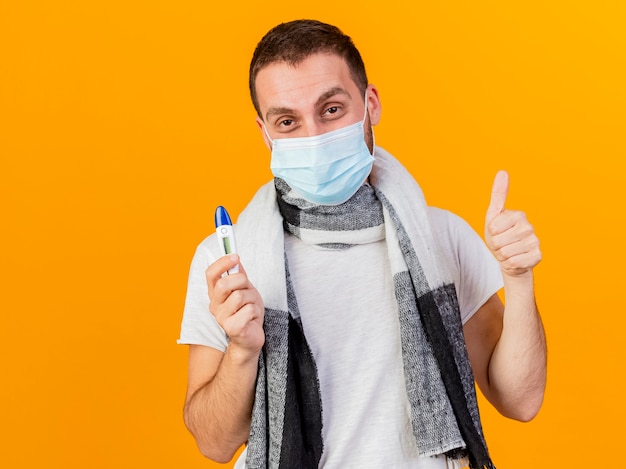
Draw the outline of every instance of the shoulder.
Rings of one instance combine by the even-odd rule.
[[[222,255],[220,249],[219,240],[216,234],[212,233],[201,241],[197,246],[192,261],[192,266],[195,264],[199,265],[203,271]],[[237,224],[233,224],[233,227],[236,231]]]
[[[468,238],[479,238],[479,236],[471,226],[461,217],[454,213],[444,209],[429,206],[428,211],[433,232],[444,244],[449,243],[456,246]]]
[[[454,229],[461,227],[464,229],[469,228],[469,224],[460,216],[450,211],[438,207],[428,206],[428,212],[434,227],[439,230]]]
[[[430,206],[427,208],[433,234],[439,247],[441,255],[448,259],[448,264],[454,267],[455,272],[452,273],[457,280],[460,275],[460,262],[462,255],[462,247],[463,239],[467,237],[469,226],[461,217],[447,210]]]
[[[457,292],[463,324],[496,292],[501,288],[502,284],[500,270],[497,262],[486,246],[481,236],[461,217],[449,211],[433,207],[428,207],[429,213],[434,234],[440,246],[442,255],[448,260],[448,264],[453,270],[452,274]]]
[[[226,348],[228,341],[226,335],[209,310],[209,299],[205,273],[207,267],[219,257],[219,247],[216,235],[207,236],[197,247],[191,265],[189,273],[180,335],[177,343],[182,344],[190,344],[207,346],[223,352]]]
[[[470,268],[477,263],[481,259],[485,258],[489,260],[493,257],[489,252],[481,236],[470,226],[468,222],[458,215],[443,209],[432,207],[428,207],[433,233],[438,241],[445,255],[450,256],[454,256],[457,264],[469,264]]]
[[[211,263],[216,260],[219,255],[219,246],[217,236],[214,232],[212,234],[203,239],[198,245],[196,249],[196,256],[202,256],[207,258]]]

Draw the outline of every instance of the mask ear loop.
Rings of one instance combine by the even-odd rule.
[[[270,142],[272,147],[273,147],[274,143],[274,141],[270,136],[266,128],[265,124],[261,119],[261,125],[263,129],[263,132]]]
[[[374,155],[376,147],[376,140],[373,126],[370,126],[371,130],[372,140],[372,156]]]
[[[368,95],[367,88],[366,88],[364,96],[364,111],[362,119],[362,125],[364,125],[366,120],[366,118],[368,115],[368,104],[367,99]]]
[[[368,115],[368,111],[367,96],[368,98],[367,87],[365,92],[364,99],[364,108],[365,106],[362,122],[362,127],[365,125],[366,119]],[[376,146],[374,129],[372,125],[370,123],[370,127],[372,138],[372,156],[374,155]]]

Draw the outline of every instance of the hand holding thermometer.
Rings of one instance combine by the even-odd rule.
[[[233,254],[237,252],[235,238],[231,220],[227,211],[223,206],[218,206],[215,213],[215,220],[216,232],[218,239],[221,253],[224,255]],[[238,265],[228,270],[228,274],[233,274],[239,272]]]

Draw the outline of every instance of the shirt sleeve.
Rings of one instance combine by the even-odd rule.
[[[503,286],[501,271],[498,263],[482,239],[465,220],[451,212],[437,208],[429,207],[429,211],[435,232],[442,245],[442,251],[449,259],[450,265],[455,266],[453,274],[460,310],[462,323],[465,324],[487,300]]]
[[[196,250],[191,263],[186,296],[181,327],[180,337],[177,341],[178,344],[192,344],[208,346],[225,352],[228,342],[227,336],[209,309],[209,303],[208,288],[206,283],[205,272],[209,265],[217,259],[210,249],[215,242],[213,234],[201,242]]]

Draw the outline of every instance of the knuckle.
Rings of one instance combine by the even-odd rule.
[[[493,231],[488,231],[489,237],[487,241],[489,246],[493,251],[497,251],[501,248],[501,244],[500,237]]]
[[[497,218],[490,220],[487,224],[486,229],[488,233],[492,236],[495,236],[498,232],[498,227]]]
[[[245,295],[243,291],[241,290],[235,290],[231,292],[229,299],[235,307],[239,307],[245,304]]]
[[[526,216],[524,212],[517,210],[513,210],[509,211],[511,218],[517,221],[521,221],[526,220]]]
[[[222,295],[226,292],[225,283],[220,277],[215,283],[213,287],[213,290],[214,294]]]

